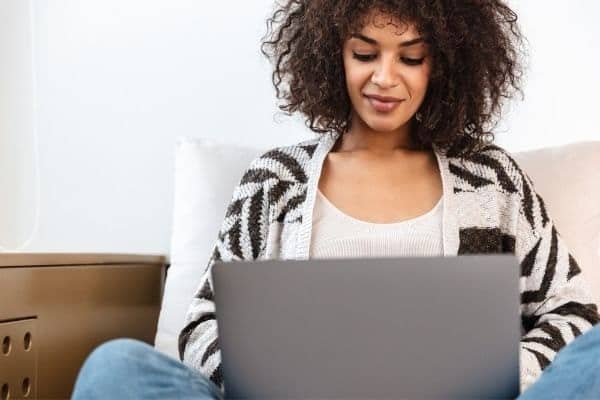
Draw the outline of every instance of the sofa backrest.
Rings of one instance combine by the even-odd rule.
[[[549,148],[517,153],[512,156],[531,178],[535,189],[544,200],[550,216],[553,220],[558,233],[565,241],[572,254],[580,266],[583,274],[588,283],[595,303],[600,306],[600,163],[600,141],[587,141]]]

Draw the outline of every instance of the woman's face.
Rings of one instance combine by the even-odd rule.
[[[413,25],[401,25],[382,14],[372,14],[362,31],[353,33],[343,46],[343,58],[347,90],[355,113],[371,129],[377,131],[393,131],[405,125],[415,115],[424,99],[427,89],[431,67],[431,60],[427,53],[427,47]],[[378,100],[372,96],[382,96],[387,98]]]

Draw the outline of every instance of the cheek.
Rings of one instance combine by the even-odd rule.
[[[360,86],[360,80],[358,76],[355,75],[357,74],[349,73],[351,74],[347,74],[347,78],[346,81],[348,89],[351,95],[352,94],[358,90]]]
[[[431,69],[428,65],[418,70],[414,77],[415,86],[419,88],[419,90],[424,91],[427,89],[429,82],[431,71]]]
[[[414,98],[422,99],[425,95],[428,86],[429,80],[429,74],[424,70],[422,71],[416,71],[406,76],[408,85],[411,89],[412,94]]]
[[[360,68],[354,67],[346,69],[346,84],[350,95],[357,95],[361,92],[363,87],[368,81],[370,75],[368,70],[365,68]]]

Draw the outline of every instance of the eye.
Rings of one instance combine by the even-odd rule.
[[[376,58],[376,55],[368,54],[361,54],[354,52],[353,53],[353,58],[354,58],[362,62],[368,62]],[[425,57],[417,59],[411,58],[402,57],[401,59],[405,64],[413,66],[420,65],[422,64],[425,58]]]
[[[408,65],[418,65],[422,64],[425,58],[424,57],[419,59],[406,58],[402,58],[402,61],[406,63]]]
[[[353,52],[353,58],[354,58],[360,61],[365,62],[369,61],[375,58],[376,57],[375,55],[367,54],[361,54]]]

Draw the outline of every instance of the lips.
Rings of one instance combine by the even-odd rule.
[[[403,100],[387,97],[376,96],[370,95],[365,95],[365,97],[374,109],[379,112],[390,112],[394,110]]]

